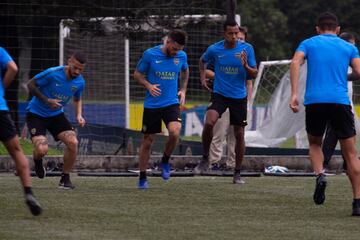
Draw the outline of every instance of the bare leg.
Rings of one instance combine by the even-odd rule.
[[[236,157],[235,149],[236,145],[236,141],[234,127],[235,126],[229,125],[229,130],[227,138],[227,151],[228,151],[226,163],[228,167],[234,168],[235,167]]]
[[[169,132],[169,136],[166,143],[164,152],[167,156],[171,156],[174,150],[177,145],[179,140],[181,127],[181,123],[179,122],[170,122],[167,127]]]
[[[234,126],[234,133],[236,141],[235,146],[235,166],[233,178],[233,183],[236,184],[242,184],[246,183],[241,179],[240,171],[242,162],[243,162],[245,151],[244,129],[244,127],[242,126]]]
[[[33,145],[34,143],[33,158],[35,166],[35,170],[36,174],[39,178],[44,178],[46,174],[46,171],[43,165],[43,163],[42,159],[48,152],[48,145],[46,137],[42,135],[38,135],[40,136],[34,136],[32,139]]]
[[[68,130],[70,131],[65,131],[61,133],[57,136],[65,145],[66,147],[64,151],[64,157],[63,155],[64,164],[63,173],[68,174],[70,173],[74,166],[76,161],[77,155],[78,145],[78,141],[75,133],[76,132]]]
[[[208,157],[209,153],[210,145],[212,141],[213,135],[213,128],[217,121],[219,117],[219,115],[217,112],[217,111],[211,109],[206,112],[206,118],[204,126],[202,135],[203,151],[203,155],[206,157]]]
[[[161,175],[164,180],[169,180],[170,176],[170,170],[171,170],[169,162],[170,157],[178,143],[180,135],[181,123],[176,121],[172,121],[174,122],[169,122],[167,125],[168,133],[169,131],[169,136],[165,145],[165,148],[164,153],[161,160]]]
[[[341,148],[347,164],[347,170],[348,176],[352,186],[354,199],[360,199],[360,162],[358,158],[358,154],[355,145],[355,136],[350,138],[340,140]]]
[[[29,168],[29,164],[28,160],[25,156],[20,146],[19,140],[17,136],[13,138],[4,143],[4,144],[12,158],[14,159],[16,166],[17,171],[21,180],[23,186],[26,187],[31,187],[31,181]]]
[[[150,157],[150,153],[151,147],[154,141],[154,134],[144,134],[140,148],[139,153],[139,168],[140,172],[145,172],[147,168],[149,159]]]
[[[9,140],[5,142],[4,143],[4,144],[12,158],[14,159],[16,166],[17,171],[19,175],[23,188],[24,186],[25,197],[26,203],[30,210],[32,214],[36,216],[41,214],[42,212],[42,208],[33,195],[31,187],[31,180],[30,176],[29,163],[22,150],[17,135],[16,136]]]
[[[315,189],[313,197],[315,204],[323,204],[325,200],[325,190],[327,185],[327,181],[325,176],[323,173],[323,166],[324,158],[322,148],[322,136],[315,136],[308,134],[309,146],[309,154],[313,169],[316,175],[317,175]]]
[[[48,150],[48,146],[47,139],[45,136],[41,135],[37,136],[35,136],[31,139],[33,143],[34,147],[33,154],[33,159],[42,159],[46,154],[47,156]]]
[[[244,131],[244,127],[238,126],[234,126],[234,133],[236,141],[235,150],[235,157],[236,155],[235,162],[235,170],[240,170],[242,162],[243,162],[245,152],[245,148]]]
[[[309,155],[312,165],[314,171],[316,175],[322,173],[323,169],[323,165],[324,159],[322,149],[322,136],[313,136],[309,134],[308,133],[309,147]]]

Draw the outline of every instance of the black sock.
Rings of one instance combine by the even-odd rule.
[[[146,179],[146,171],[140,171],[140,174],[139,179],[141,180]]]
[[[25,195],[29,194],[33,195],[32,188],[30,187],[24,187],[24,191]]]
[[[359,203],[360,205],[360,199],[353,199],[354,203]]]
[[[42,166],[42,158],[38,159],[33,158],[35,159],[33,159],[34,161],[35,166],[39,166],[38,167]]]
[[[240,174],[240,169],[235,169],[234,172],[236,174]]]
[[[63,173],[62,172],[61,177],[68,177],[69,179],[70,175],[69,173]]]
[[[164,152],[161,160],[161,163],[166,163],[164,164],[169,163],[170,156],[167,156]]]

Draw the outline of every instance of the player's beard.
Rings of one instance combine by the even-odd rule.
[[[76,74],[73,70],[71,66],[69,70],[69,71],[71,79],[73,79],[77,77],[78,77],[79,74]]]
[[[171,52],[167,47],[166,49],[166,55],[170,57],[172,57]]]

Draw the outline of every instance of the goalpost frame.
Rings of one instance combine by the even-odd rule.
[[[129,39],[125,36],[124,43],[124,59],[125,91],[125,127],[129,129],[130,127],[130,56],[129,43]],[[69,30],[64,27],[64,23],[63,22],[71,19],[64,19],[60,21],[59,26],[59,65],[63,65],[64,63],[64,41],[65,37],[67,37],[69,33]]]
[[[259,86],[263,71],[266,66],[277,64],[278,65],[287,65],[291,63],[291,60],[276,60],[272,61],[264,61],[260,62],[257,76],[255,79],[253,86],[252,95],[249,104],[249,105],[250,110],[253,106],[254,100]]]

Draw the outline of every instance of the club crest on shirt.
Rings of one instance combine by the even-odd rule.
[[[236,52],[235,54],[235,58],[241,59],[241,56],[242,52]]]
[[[173,62],[174,62],[175,65],[178,65],[180,61],[179,58],[174,58]]]
[[[37,130],[35,129],[37,128],[32,128],[31,130],[31,134],[34,135],[35,135]]]
[[[71,92],[74,93],[77,91],[78,87],[76,86],[72,86],[71,88]]]

